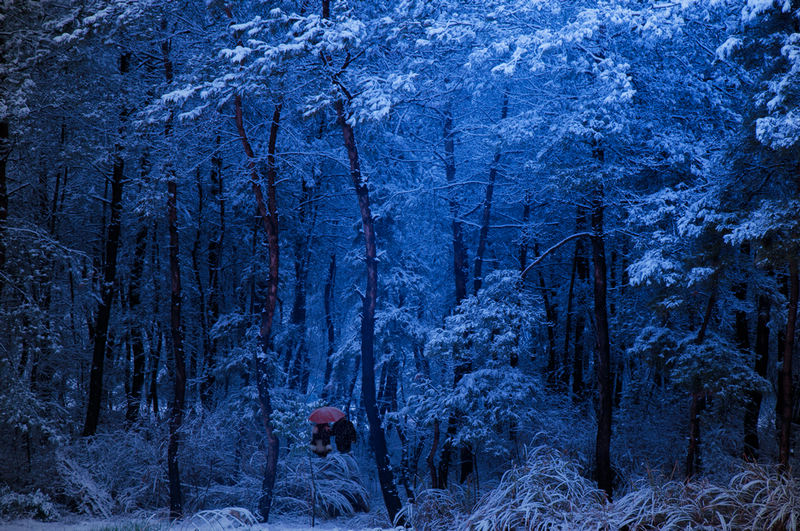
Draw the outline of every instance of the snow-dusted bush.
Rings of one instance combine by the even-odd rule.
[[[228,507],[221,509],[201,511],[181,521],[176,523],[170,528],[179,531],[194,531],[198,530],[211,531],[221,531],[233,529],[239,529],[250,528],[259,522],[252,513],[246,509],[241,507]]]
[[[587,519],[596,518],[602,514],[605,495],[588,479],[582,475],[578,466],[568,460],[559,452],[543,446],[530,448],[525,464],[513,467],[503,477],[498,487],[489,492],[478,504],[478,508],[464,524],[464,528],[479,530],[510,529],[582,529]]]
[[[61,494],[80,512],[106,517],[116,514],[132,512],[139,509],[152,509],[166,506],[166,475],[164,471],[165,453],[161,446],[162,438],[149,436],[137,431],[119,431],[79,439],[61,448],[58,453],[57,466]]]
[[[0,487],[0,517],[7,518],[32,518],[44,521],[51,521],[58,518],[59,513],[55,506],[48,496],[38,490],[29,494],[22,494],[15,492],[4,486]]]
[[[317,515],[329,517],[348,515],[369,510],[369,495],[361,479],[361,472],[353,456],[349,454],[333,453],[324,458],[313,457],[307,451],[305,456],[300,455],[289,457],[283,461],[276,485],[275,509],[280,512],[300,512],[307,515],[312,512],[311,501],[313,496],[315,510]]]
[[[615,530],[705,529],[776,530],[797,529],[800,524],[800,481],[795,477],[783,474],[775,468],[751,464],[745,466],[727,482],[720,485],[704,480],[683,482],[652,475],[635,481],[614,502],[607,502],[604,493],[596,488],[593,482],[581,474],[581,470],[561,453],[541,445],[530,450],[525,465],[514,467],[505,474],[497,487],[486,494],[472,514],[463,522],[443,509],[451,500],[438,504],[440,511],[422,522],[425,529],[449,529],[458,528],[474,530],[515,529],[582,529]]]
[[[440,489],[428,489],[417,494],[413,504],[405,504],[399,516],[412,525],[414,529],[422,531],[454,529],[462,525],[464,520],[469,513],[469,508],[466,504],[467,496],[462,487],[455,485],[446,490]]]

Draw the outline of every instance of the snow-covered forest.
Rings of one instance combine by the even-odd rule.
[[[798,317],[800,223],[800,0],[1,0],[0,22],[0,519],[145,518],[156,528],[178,518],[187,526],[294,522],[371,528],[407,525],[422,529],[795,529],[800,525]],[[338,408],[355,430],[355,444],[348,452],[349,433],[309,415],[320,406]]]

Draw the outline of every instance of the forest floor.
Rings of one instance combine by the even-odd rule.
[[[168,520],[127,518],[115,519],[93,519],[78,515],[74,515],[54,522],[44,522],[32,519],[19,519],[8,521],[0,521],[0,530],[7,531],[157,531],[167,530],[186,531],[193,530],[204,531],[208,530],[233,529],[216,526],[183,526],[179,523],[172,526]],[[291,531],[310,530],[339,531],[360,530],[381,531],[385,529],[393,529],[370,525],[363,517],[316,521],[312,529],[309,517],[299,517],[279,516],[273,523],[237,528],[258,531]]]

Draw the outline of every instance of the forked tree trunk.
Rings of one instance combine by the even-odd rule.
[[[265,306],[261,315],[261,323],[259,333],[260,353],[254,354],[254,361],[256,372],[256,384],[259,400],[260,414],[267,441],[267,453],[261,494],[258,507],[262,521],[268,522],[274,492],[279,448],[279,440],[273,429],[272,421],[271,386],[268,363],[269,354],[272,350],[272,329],[278,296],[279,270],[279,249],[276,181],[277,174],[276,159],[276,146],[282,109],[282,102],[276,105],[273,111],[268,142],[267,165],[267,198],[266,203],[259,182],[255,155],[248,139],[244,125],[242,97],[238,92],[234,98],[235,120],[238,135],[247,158],[251,189],[255,198],[259,218],[267,236],[269,253],[269,268],[268,291]],[[224,8],[227,16],[233,21],[231,6],[226,4]],[[242,39],[237,36],[237,45],[242,46]]]
[[[613,393],[610,370],[610,346],[607,307],[607,292],[605,248],[604,241],[604,193],[602,184],[597,187],[592,203],[591,224],[593,233],[591,240],[593,262],[594,308],[597,348],[596,371],[600,405],[595,449],[596,477],[599,486],[610,498],[613,490],[613,476],[610,460],[610,448],[612,421]],[[602,163],[602,151],[599,159]]]

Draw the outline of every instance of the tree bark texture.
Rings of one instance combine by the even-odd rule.
[[[322,393],[321,394],[323,400],[327,400],[332,393],[330,387],[332,384],[331,379],[335,340],[335,334],[332,310],[334,284],[336,268],[336,254],[331,253],[328,275],[324,289],[324,305],[325,321],[327,336],[327,344],[325,369]]]
[[[792,365],[798,305],[798,300],[800,293],[800,278],[798,278],[798,258],[792,257],[789,261],[789,291],[788,310],[781,377],[782,381],[781,422],[779,449],[779,463],[782,469],[788,473],[791,450],[791,428],[793,403],[792,396],[793,387],[792,382],[793,369]]]
[[[9,206],[8,201],[7,174],[7,161],[11,151],[9,128],[9,122],[5,120],[0,120],[0,273],[4,269],[6,260],[6,233],[5,228],[8,217],[8,210]],[[2,295],[4,284],[4,276],[0,274],[0,297]]]
[[[124,164],[120,154],[122,148],[118,145],[116,149],[117,153],[114,159],[112,182],[111,213],[105,243],[102,283],[100,289],[100,299],[94,329],[94,341],[92,363],[90,373],[89,396],[87,411],[83,432],[83,436],[93,436],[96,432],[99,420],[103,390],[103,374],[111,312],[115,293],[114,286],[116,278],[117,258],[120,240],[121,226],[121,206],[123,190]]]
[[[765,294],[761,294],[758,298],[758,303],[755,345],[755,372],[762,377],[766,377],[767,373],[769,353],[769,340],[770,332],[769,327],[771,304],[770,298]],[[747,460],[757,461],[760,447],[758,431],[758,421],[763,394],[760,390],[753,390],[748,393],[744,421],[744,455]]]
[[[501,157],[501,146],[499,140],[498,142],[490,169],[488,182],[483,203],[483,208],[478,243],[474,265],[473,293],[476,294],[481,289],[483,278],[483,265],[486,248],[488,241],[488,234],[491,215],[491,210],[493,199],[494,187]],[[504,93],[501,114],[501,121],[507,117],[508,109],[508,94],[506,90]]]
[[[592,204],[591,221],[593,234],[591,240],[593,262],[594,306],[597,348],[596,371],[600,405],[595,449],[596,477],[599,486],[610,498],[613,490],[613,476],[610,460],[610,447],[612,423],[613,394],[610,370],[610,346],[607,307],[607,278],[604,236],[604,194],[602,185],[598,185]]]
[[[380,485],[389,517],[393,522],[402,507],[389,460],[386,441],[376,401],[374,346],[375,314],[377,295],[378,273],[376,236],[371,212],[368,187],[361,173],[359,157],[353,128],[347,121],[342,100],[338,100],[334,104],[348,157],[352,181],[356,192],[363,227],[366,256],[366,290],[363,302],[361,327],[362,389],[362,397],[367,416],[372,446],[374,450]]]
[[[178,254],[179,246],[177,224],[177,184],[173,173],[168,182],[168,204],[170,283],[171,288],[170,323],[172,350],[174,365],[174,395],[169,425],[168,460],[169,495],[170,501],[170,514],[172,518],[181,518],[183,511],[183,504],[178,461],[179,433],[182,423],[185,398],[186,372],[181,319],[181,284],[179,260]]]

